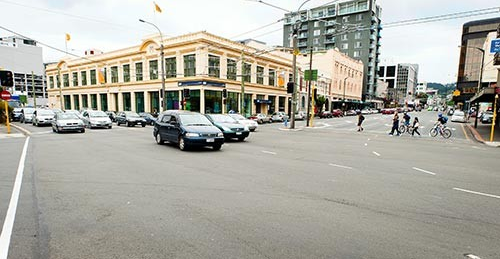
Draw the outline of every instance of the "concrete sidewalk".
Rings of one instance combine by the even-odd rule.
[[[7,128],[5,124],[0,124],[0,139],[24,137],[24,136],[23,132],[19,130],[11,124],[10,129],[10,134],[8,134],[8,132]]]
[[[480,122],[478,122],[477,128],[474,128],[474,122],[472,119],[467,125],[467,127],[472,135],[476,141],[483,143],[489,146],[498,147],[500,147],[500,130],[499,125],[495,125],[495,131],[494,138],[492,142],[490,142],[491,126],[491,124],[483,124]]]

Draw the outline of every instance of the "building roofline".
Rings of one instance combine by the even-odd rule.
[[[468,22],[463,25],[463,28],[480,25],[483,25],[496,23],[500,23],[500,17],[495,17],[497,18],[493,18],[478,20]]]

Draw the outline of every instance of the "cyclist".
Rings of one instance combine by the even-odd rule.
[[[404,112],[403,121],[404,119],[404,124],[407,128],[410,124],[410,122],[411,118],[410,115],[407,114],[407,112]]]
[[[445,126],[447,122],[447,118],[443,116],[444,115],[440,112],[438,115],[438,120],[437,120],[440,124],[441,126]]]

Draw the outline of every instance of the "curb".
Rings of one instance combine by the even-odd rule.
[[[467,124],[467,127],[469,131],[473,136],[477,143],[478,142],[484,144],[491,147],[500,147],[500,145],[496,144],[496,142],[493,142],[485,141],[482,136],[478,133],[476,129],[469,124]]]
[[[11,126],[22,132],[24,135],[29,136],[31,135],[31,132],[21,127],[14,124],[9,125]]]

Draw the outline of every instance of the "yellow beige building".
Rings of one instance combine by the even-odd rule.
[[[229,111],[242,112],[247,116],[257,113],[271,113],[277,111],[290,111],[290,96],[286,92],[286,84],[292,77],[292,55],[281,49],[268,47],[254,41],[236,42],[205,32],[198,32],[190,34],[164,39],[166,105],[167,109],[185,109],[205,113],[224,113]],[[151,36],[143,39],[140,45],[105,53],[94,50],[88,50],[83,58],[64,58],[57,63],[47,65],[46,74],[49,87],[48,91],[49,107],[78,110],[88,108],[99,110],[149,112],[161,111],[162,104],[161,91],[162,87],[160,49],[160,36]],[[329,71],[324,93],[330,101],[334,101],[335,92],[333,76],[335,63],[324,62]]]

